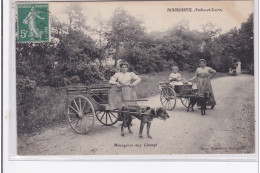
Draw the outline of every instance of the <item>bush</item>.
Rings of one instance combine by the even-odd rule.
[[[52,124],[59,124],[65,121],[65,115],[67,102],[66,101],[66,95],[65,90],[56,89],[51,87],[36,87],[30,98],[31,99],[26,100],[26,104],[18,104],[17,114],[18,130],[18,135],[29,134],[40,130],[43,128],[48,126]],[[23,97],[26,98],[28,97]]]
[[[27,126],[31,126],[33,124],[31,124],[29,116],[31,107],[34,100],[35,90],[36,86],[36,82],[28,77],[21,76],[17,75],[17,115],[18,129],[18,133],[22,133],[20,132],[26,131]]]
[[[142,74],[144,74],[152,72],[158,72],[162,71],[167,68],[168,68],[168,66],[165,60],[164,60],[159,57],[150,57],[152,58],[145,56],[147,57],[143,57],[139,58],[135,64],[132,64],[132,65],[134,68],[134,70]]]
[[[117,72],[117,69],[111,66],[106,66],[103,68],[104,76],[105,80],[109,81],[112,76]]]
[[[160,57],[157,51],[152,50],[150,51],[141,50],[141,49],[136,47],[132,49],[123,56],[122,59],[126,60],[131,66],[133,69],[133,71],[135,71],[139,73],[144,74],[152,72],[159,72],[164,70],[167,68],[169,68],[169,66],[166,60]]]
[[[18,74],[17,78],[16,83],[17,81],[17,104],[20,105],[26,104],[29,99],[30,101],[30,99],[34,92],[35,91],[36,83],[34,80],[29,79],[29,77],[19,76]]]
[[[76,62],[69,64],[65,63],[60,65],[53,70],[52,73],[49,78],[49,86],[56,87],[60,87],[81,83],[87,85],[89,85],[93,83],[100,83],[100,82],[105,80],[111,75],[110,73],[114,73],[114,70],[107,67],[102,67],[98,68],[96,64],[89,64],[81,62]],[[109,72],[108,74],[104,74],[104,71]]]

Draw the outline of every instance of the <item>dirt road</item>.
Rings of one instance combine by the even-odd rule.
[[[18,140],[18,153],[22,155],[76,155],[129,154],[184,154],[227,153],[250,153],[254,152],[254,129],[255,125],[254,112],[254,76],[243,75],[241,76],[223,77],[212,80],[212,84],[217,104],[213,110],[207,109],[207,116],[201,116],[200,111],[196,108],[194,112],[186,112],[185,108],[178,99],[176,107],[173,111],[169,111],[170,118],[165,121],[155,119],[152,124],[150,133],[153,139],[149,139],[144,135],[144,139],[138,139],[139,121],[134,118],[132,129],[134,134],[126,133],[125,137],[120,136],[120,122],[110,127],[102,126],[96,119],[94,129],[87,135],[79,135],[73,132],[68,125],[62,125],[45,130],[33,136],[24,136]],[[150,98],[146,104],[155,107],[161,106],[158,95]]]

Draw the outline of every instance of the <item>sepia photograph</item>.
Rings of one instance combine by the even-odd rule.
[[[201,154],[205,155],[220,154],[256,154],[256,133],[257,123],[255,113],[255,74],[256,68],[254,56],[254,1],[123,1],[101,2],[43,2],[15,2],[15,33],[12,37],[15,41],[16,105],[16,148],[18,156],[73,155],[160,155]]]

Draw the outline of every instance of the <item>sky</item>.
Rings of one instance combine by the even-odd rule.
[[[87,17],[86,24],[93,27],[95,26],[95,22],[94,18],[99,15],[105,20],[109,20],[112,15],[114,10],[119,7],[123,8],[129,12],[132,15],[143,20],[147,32],[158,31],[165,31],[170,28],[171,28],[179,22],[185,20],[183,21],[188,21],[191,30],[197,30],[201,31],[201,26],[209,22],[210,22],[222,29],[222,33],[228,32],[232,28],[236,27],[239,28],[242,22],[245,22],[249,16],[249,14],[253,12],[253,1],[184,1],[151,1],[153,2],[141,1],[137,2],[131,1],[124,1],[120,2],[72,2],[75,3],[80,3],[80,5],[83,9],[82,13]],[[70,4],[67,2],[50,2],[50,10],[51,14],[55,16],[62,22],[68,22],[68,19],[64,12],[64,11]],[[167,8],[192,8],[193,12],[167,12]],[[218,11],[214,12],[213,11],[207,12],[195,12],[195,8],[204,9],[212,8],[221,10],[221,12]]]

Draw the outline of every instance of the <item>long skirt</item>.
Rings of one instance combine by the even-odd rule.
[[[205,92],[209,91],[211,94],[211,96],[208,101],[207,106],[212,106],[216,105],[216,100],[215,102],[214,94],[212,88],[210,79],[208,77],[206,78],[202,78],[198,77],[198,85],[197,83],[198,93],[199,95],[203,95]],[[199,103],[198,106],[200,106]]]
[[[137,105],[137,96],[136,94],[135,87],[125,86],[119,88],[115,86],[114,86],[109,90],[108,95],[108,99],[109,107],[112,111],[112,109],[116,109],[120,108],[125,105]]]

